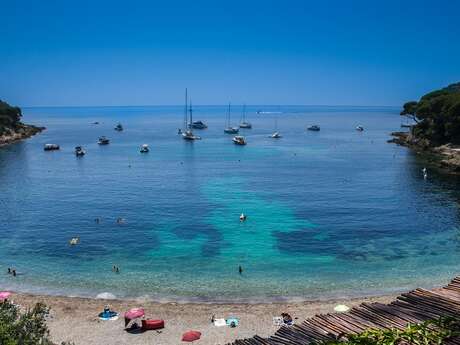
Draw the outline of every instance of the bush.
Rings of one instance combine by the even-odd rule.
[[[460,320],[455,318],[448,317],[444,317],[437,320],[430,320],[417,325],[409,324],[404,330],[394,329],[385,330],[379,329],[370,329],[358,334],[348,336],[346,341],[335,340],[317,343],[324,345],[397,345],[401,344],[440,345],[444,344],[446,340],[453,337],[460,336]]]
[[[45,318],[49,312],[49,308],[42,303],[38,303],[31,309],[21,314],[18,307],[6,301],[0,304],[0,344],[5,345],[54,345],[49,338],[49,332]],[[65,345],[63,342],[61,345]]]

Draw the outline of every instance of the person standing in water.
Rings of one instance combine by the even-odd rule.
[[[239,274],[241,275],[243,272],[242,266],[240,264],[239,266]]]

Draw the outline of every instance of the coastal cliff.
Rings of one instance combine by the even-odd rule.
[[[20,108],[18,107],[11,106],[7,103],[1,100],[0,101],[0,146],[6,145],[20,140],[28,138],[40,132],[46,128],[40,127],[25,124],[21,122],[22,112]]]
[[[396,132],[392,133],[393,139],[388,141],[411,148],[418,153],[423,154],[434,164],[452,173],[460,174],[460,83],[455,83],[448,86],[442,89],[431,92],[421,97],[419,101],[413,101],[405,103],[401,112],[401,116],[409,117],[414,123],[410,128],[409,132]]]

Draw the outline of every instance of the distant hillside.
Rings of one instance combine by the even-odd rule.
[[[21,123],[22,112],[19,107],[12,106],[5,102],[0,99],[0,146],[14,142],[23,139],[30,137],[40,132],[45,128],[42,127],[38,127]]]
[[[418,123],[412,128],[412,135],[414,139],[421,140],[428,146],[432,147],[447,144],[460,144],[460,83],[456,83],[439,90],[433,91],[421,97],[418,102],[414,101],[405,103],[401,115],[410,117]]]

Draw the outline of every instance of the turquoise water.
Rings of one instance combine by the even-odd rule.
[[[21,274],[14,278],[7,274],[0,274],[0,288],[54,294],[94,296],[106,291],[120,298],[142,297],[160,300],[199,301],[246,301],[314,299],[396,292],[417,286],[429,287],[444,283],[459,271],[459,213],[460,185],[458,180],[429,169],[429,177],[424,181],[421,170],[426,164],[408,150],[386,142],[391,132],[400,128],[399,108],[335,107],[249,107],[248,117],[253,124],[253,130],[242,130],[249,144],[244,147],[233,145],[230,136],[224,134],[225,106],[197,106],[194,116],[208,123],[209,128],[199,132],[203,140],[192,143],[183,140],[176,134],[182,120],[182,107],[26,108],[24,121],[46,126],[47,130],[34,138],[0,149],[0,272],[14,266]],[[44,143],[59,143],[62,149],[57,152],[43,152]],[[83,158],[75,158],[73,147],[82,144],[88,152]],[[276,140],[267,137],[274,130],[275,116],[283,138]],[[95,143],[101,134],[113,140],[103,148]],[[140,155],[138,147],[145,142],[150,145],[151,153]],[[321,132],[304,131],[309,124],[321,124]],[[71,248],[67,240],[78,235],[82,242]],[[112,129],[120,120],[126,129],[119,134]],[[359,123],[367,129],[362,134],[353,130]],[[238,221],[241,211],[249,216],[245,223]],[[120,266],[121,274],[112,273],[112,265]],[[273,113],[255,114],[260,108]],[[118,216],[127,221],[117,225]],[[243,267],[243,275],[238,274],[238,265]]]

